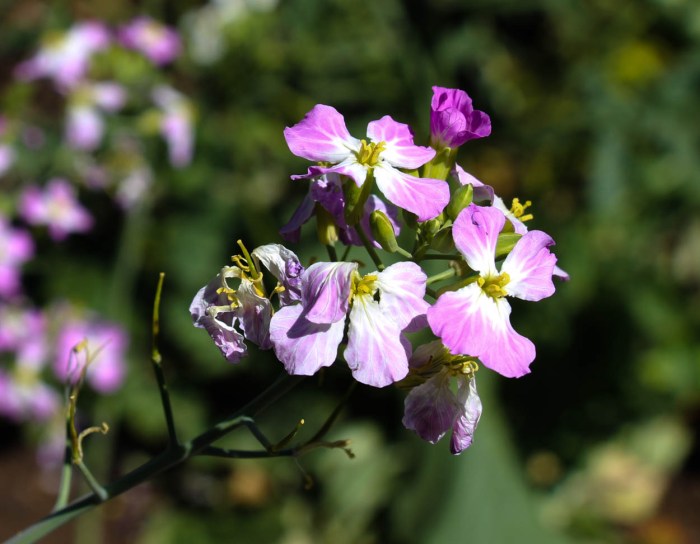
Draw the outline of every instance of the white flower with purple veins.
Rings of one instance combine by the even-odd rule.
[[[118,325],[101,321],[79,320],[70,320],[61,327],[57,338],[54,368],[55,375],[62,381],[68,380],[73,384],[79,379],[85,365],[88,364],[86,379],[93,389],[101,393],[111,393],[120,388],[125,378],[127,367],[125,357],[128,344],[128,338],[124,330]]]
[[[262,281],[261,264],[279,281],[274,291],[278,294],[281,305],[294,303],[301,299],[301,275],[304,269],[293,252],[278,244],[269,244],[256,248],[251,255],[255,263],[244,263],[239,259],[239,266],[224,267],[220,273],[207,285],[198,291],[190,306],[190,311],[195,327],[204,328],[227,360],[235,364],[247,354],[246,338],[263,349],[271,349],[269,326],[272,315],[272,306],[270,300],[266,295]],[[236,290],[228,283],[232,280],[241,280]]]
[[[531,341],[517,333],[510,324],[510,305],[505,297],[512,296],[525,300],[536,301],[553,295],[555,288],[551,278],[557,258],[547,248],[555,243],[550,236],[541,231],[530,231],[519,239],[498,270],[495,263],[495,253],[498,236],[507,220],[499,209],[471,204],[458,215],[453,227],[454,243],[469,266],[477,273],[473,282],[458,290],[444,293],[428,311],[427,316],[430,327],[449,349],[451,353],[478,357],[484,365],[507,377],[519,377],[529,372],[529,366],[535,357],[535,347]]]
[[[47,226],[51,237],[57,241],[65,239],[68,234],[75,232],[85,232],[91,229],[93,224],[93,219],[87,211],[77,200],[73,186],[64,180],[56,178],[49,181],[43,190],[37,186],[30,186],[23,192],[19,207],[21,216],[30,224]]]
[[[90,60],[93,54],[109,46],[111,39],[109,31],[102,23],[95,21],[85,21],[76,24],[65,33],[55,33],[47,36],[39,52],[32,58],[18,65],[15,73],[18,78],[24,80],[32,80],[43,77],[51,78],[61,88],[72,88],[83,79],[89,67]]]
[[[21,291],[20,270],[22,264],[32,258],[34,251],[34,244],[30,235],[25,231],[11,226],[6,218],[0,215],[0,297],[11,297],[17,295]]]
[[[345,262],[320,262],[310,266],[301,277],[301,303],[284,307],[275,313],[270,324],[270,336],[277,356],[289,374],[312,375],[322,367],[330,366],[337,358],[338,348],[344,337],[346,318],[349,314],[347,345],[343,355],[357,381],[376,387],[383,387],[402,379],[407,374],[410,345],[403,336],[403,332],[412,332],[425,325],[425,314],[428,304],[424,301],[426,276],[417,264],[409,262],[397,263],[378,273],[374,272],[360,277],[357,263]]]
[[[66,139],[69,146],[75,149],[87,151],[92,151],[100,144],[105,130],[102,112],[115,112],[122,108],[126,100],[126,91],[121,85],[110,82],[83,84],[70,95],[67,117],[66,130]]]
[[[415,214],[421,222],[439,216],[450,199],[448,184],[442,180],[416,177],[406,173],[400,169],[414,170],[430,161],[437,154],[432,148],[413,145],[413,132],[407,125],[398,123],[388,116],[369,123],[367,131],[368,140],[359,140],[349,135],[342,115],[331,106],[317,105],[299,123],[284,130],[286,141],[292,153],[308,160],[332,165],[310,167],[307,174],[291,177],[297,179],[311,178],[333,172],[350,177],[358,186],[362,186],[370,176],[374,179],[380,192],[392,203]]]
[[[148,58],[152,63],[159,66],[169,63],[179,55],[181,50],[181,41],[177,31],[149,17],[142,16],[135,19],[120,28],[118,32],[119,40],[124,46],[138,51]]]
[[[186,166],[192,161],[194,140],[193,127],[193,112],[191,103],[184,95],[167,86],[158,86],[152,93],[153,100],[160,109],[162,114],[160,125],[160,131],[168,146],[170,164],[178,168]]]
[[[412,430],[423,439],[433,444],[440,440],[448,431],[452,430],[452,435],[450,449],[453,454],[458,454],[471,445],[474,433],[482,412],[482,405],[476,389],[475,375],[476,365],[473,360],[458,356],[452,356],[439,340],[418,347],[410,360],[411,376],[407,380],[417,376],[419,384],[414,386],[405,399],[403,423],[406,428]],[[453,379],[457,380],[456,392],[450,387]]]

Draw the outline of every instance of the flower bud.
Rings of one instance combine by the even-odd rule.
[[[450,201],[445,209],[445,212],[450,219],[455,220],[461,211],[471,204],[473,199],[473,188],[471,184],[459,186],[452,194]]]
[[[370,225],[372,234],[375,239],[381,246],[385,250],[391,253],[395,253],[399,248],[396,238],[393,225],[387,215],[383,212],[379,210],[374,210],[370,216]]]
[[[437,251],[443,253],[449,253],[455,250],[454,241],[452,235],[452,227],[448,226],[439,230],[432,239],[431,247]]]
[[[324,245],[334,245],[338,238],[338,229],[331,214],[326,209],[319,205],[316,205],[317,233],[320,243]]]

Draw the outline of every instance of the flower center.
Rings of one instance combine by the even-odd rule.
[[[534,217],[532,213],[524,214],[525,210],[532,205],[531,201],[526,201],[523,205],[517,197],[512,200],[512,205],[510,210],[513,215],[518,219],[523,222],[530,221]]]
[[[358,162],[361,164],[373,167],[378,163],[380,154],[386,149],[386,142],[372,143],[368,144],[365,140],[361,140],[361,145],[360,150],[356,153]]]
[[[494,299],[498,299],[507,295],[505,287],[510,281],[509,275],[505,272],[504,272],[497,276],[491,276],[487,278],[479,277],[476,281],[486,294]]]
[[[372,298],[377,291],[376,282],[378,278],[377,275],[371,274],[366,275],[361,278],[358,273],[353,278],[351,293],[351,297],[368,295]]]

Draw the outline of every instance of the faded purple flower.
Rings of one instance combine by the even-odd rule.
[[[89,62],[94,53],[106,48],[111,40],[110,33],[102,23],[97,21],[83,21],[74,25],[67,31],[63,33],[54,33],[47,36],[38,53],[30,59],[18,65],[14,74],[21,80],[29,81],[43,77],[51,78],[61,89],[74,87],[83,79],[89,67]]]
[[[63,179],[56,178],[49,181],[43,190],[35,185],[29,186],[22,195],[20,203],[20,213],[24,220],[33,225],[44,225],[48,227],[49,233],[53,239],[59,241],[65,239],[68,234],[75,232],[86,232],[93,226],[93,219],[87,211],[77,200],[73,186]]]
[[[412,132],[408,125],[398,123],[389,116],[369,123],[367,131],[368,141],[355,139],[348,132],[342,115],[331,106],[317,105],[299,123],[284,130],[286,141],[292,153],[311,161],[331,164],[331,166],[312,166],[305,175],[293,176],[293,179],[307,179],[334,172],[351,178],[358,186],[362,186],[371,174],[378,188],[390,202],[415,214],[421,222],[430,219],[440,214],[449,201],[449,187],[445,181],[431,178],[419,178],[405,173],[401,169],[415,170],[429,161],[436,155],[434,149],[414,145]]]
[[[489,116],[484,112],[473,109],[471,98],[463,90],[445,88],[434,86],[431,107],[431,145],[437,148],[448,147],[455,148],[460,146],[469,140],[488,136],[491,132],[491,124]]]
[[[12,227],[4,216],[0,215],[0,297],[11,297],[19,294],[21,287],[21,266],[34,255],[34,244],[30,235],[24,230]]]
[[[126,47],[139,51],[153,63],[159,66],[169,63],[179,55],[181,50],[181,43],[178,33],[173,29],[149,17],[141,16],[122,26],[118,32],[119,41]]]
[[[192,161],[194,140],[193,117],[193,110],[190,101],[182,94],[167,86],[160,86],[153,90],[152,98],[161,111],[160,131],[168,146],[170,164],[181,169]]]
[[[424,300],[426,276],[417,264],[408,262],[391,265],[381,272],[376,272],[360,277],[357,263],[342,262],[328,263],[322,262],[311,265],[303,274],[301,303],[283,307],[273,315],[270,325],[270,335],[277,356],[290,374],[312,375],[322,367],[329,366],[336,360],[338,348],[344,334],[346,317],[349,317],[348,341],[344,356],[356,380],[377,387],[383,387],[402,379],[408,371],[408,355],[410,348],[402,333],[416,330],[423,326],[427,304]]]
[[[530,231],[519,240],[498,270],[495,263],[495,250],[498,236],[507,220],[501,211],[492,207],[482,207],[472,204],[455,219],[453,234],[455,245],[471,268],[478,273],[473,282],[458,290],[443,293],[427,313],[428,321],[432,330],[453,353],[477,357],[488,367],[507,377],[519,377],[529,372],[529,366],[535,357],[535,348],[531,341],[517,333],[511,326],[509,317],[511,308],[505,297],[510,295],[524,300],[537,301],[552,295],[555,289],[551,277],[557,258],[547,249],[555,242],[543,231]]]
[[[72,319],[63,324],[58,334],[55,353],[54,372],[61,381],[68,380],[73,383],[79,379],[85,365],[88,364],[86,379],[93,389],[101,393],[111,393],[119,389],[124,381],[127,369],[126,352],[128,345],[128,337],[123,328],[116,324],[98,320]]]

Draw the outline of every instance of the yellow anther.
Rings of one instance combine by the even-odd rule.
[[[505,287],[510,281],[509,275],[505,272],[504,272],[499,275],[494,277],[484,278],[480,277],[477,281],[479,285],[486,294],[495,299],[501,298],[507,295]]]
[[[510,210],[513,215],[518,219],[523,222],[533,219],[533,214],[524,214],[525,210],[533,204],[528,200],[523,205],[517,197],[512,200],[512,205]]]
[[[373,296],[376,291],[376,287],[375,283],[379,276],[372,274],[368,274],[361,278],[360,279],[359,274],[353,279],[353,284],[352,293],[355,295],[368,295]]]
[[[365,140],[361,140],[361,145],[360,149],[357,153],[357,159],[360,164],[364,164],[371,167],[375,166],[379,160],[379,156],[386,148],[386,142],[372,143],[368,144]]]

